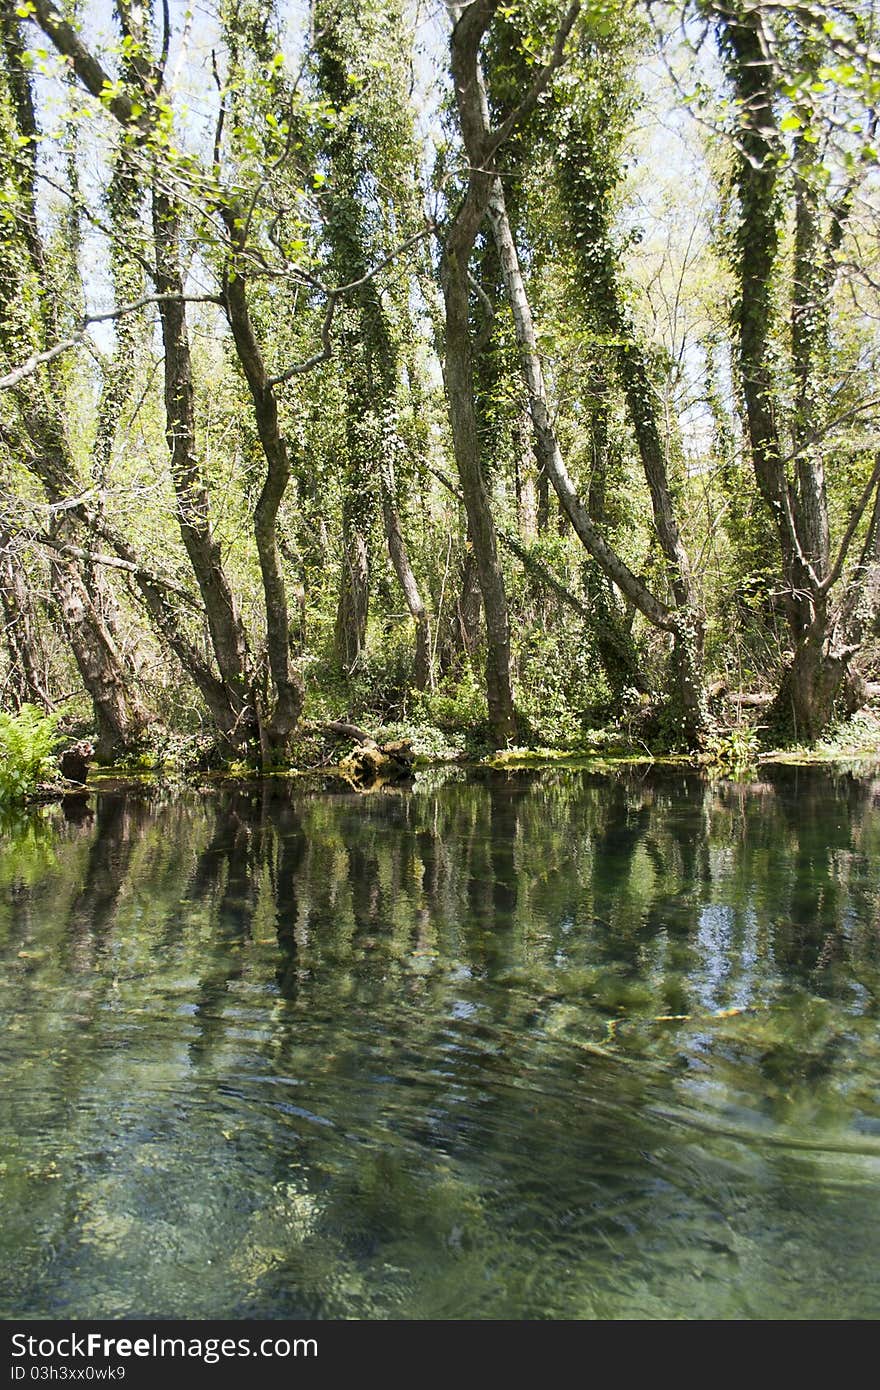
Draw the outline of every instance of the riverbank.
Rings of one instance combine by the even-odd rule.
[[[377,791],[389,785],[404,786],[429,769],[523,771],[558,767],[603,772],[631,766],[670,766],[704,771],[709,776],[743,781],[755,776],[761,767],[774,764],[794,766],[829,765],[868,767],[880,760],[880,711],[866,708],[816,744],[762,749],[755,728],[747,725],[719,731],[698,754],[673,753],[652,749],[645,741],[622,738],[618,730],[590,730],[576,747],[515,746],[500,750],[482,745],[475,730],[463,730],[455,742],[441,743],[436,729],[410,729],[404,739],[399,725],[378,727],[372,736],[353,728],[350,734],[312,730],[299,748],[297,757],[285,766],[263,769],[240,760],[219,764],[202,740],[173,737],[133,759],[112,764],[91,764],[85,784],[46,779],[18,801],[25,806],[75,800],[90,792],[139,785],[217,787],[250,785],[268,778],[324,789],[335,782],[360,792]]]

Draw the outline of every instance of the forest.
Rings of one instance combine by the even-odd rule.
[[[880,672],[880,226],[876,146],[880,56],[873,0],[779,5],[772,0],[475,0],[457,7],[414,0],[225,0],[188,6],[176,0],[3,0],[0,63],[0,593],[3,610],[0,700],[7,726],[25,716],[89,735],[103,763],[199,756],[208,765],[309,766],[332,734],[405,740],[423,757],[464,756],[485,749],[579,750],[625,745],[695,754],[726,739],[775,747],[814,744],[863,707]]]
[[[444,1321],[440,1355],[458,1357],[445,1325],[503,1324],[488,1353],[521,1352],[511,1321],[875,1318],[880,1154],[880,9],[862,0],[0,0],[0,1206],[0,1320],[225,1320],[239,1324],[393,1321],[418,1323]],[[12,1379],[87,1375],[48,1357]]]

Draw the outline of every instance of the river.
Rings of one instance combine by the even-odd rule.
[[[751,783],[712,782],[679,768],[421,774],[413,788],[358,797],[273,782],[231,790],[126,789],[4,823],[0,861],[0,1201],[0,1315],[40,1317],[417,1318],[876,1318],[880,1256],[880,779],[847,770],[772,767]]]

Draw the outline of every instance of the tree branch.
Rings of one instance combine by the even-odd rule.
[[[518,125],[522,124],[531,113],[555,72],[565,62],[565,46],[581,10],[579,0],[570,5],[558,29],[551,58],[538,75],[523,99],[498,128],[490,134],[485,147],[485,161],[488,166],[497,151],[507,140]]]
[[[337,292],[330,291],[321,330],[322,348],[303,362],[295,364],[283,372],[269,379],[268,385],[273,388],[287,382],[297,375],[306,373],[322,362],[329,360],[332,354],[331,329],[339,296]]]
[[[134,127],[146,133],[153,116],[147,110],[135,118],[132,99],[123,91],[117,90],[117,85],[110,77],[99,62],[83,43],[76,31],[63,17],[51,0],[33,0],[37,22],[61,54],[70,60],[74,71],[88,91],[102,103],[122,125]]]
[[[154,587],[173,594],[201,615],[203,610],[198,602],[187,590],[138,562],[131,562],[116,556],[95,552],[55,538],[43,532],[21,530],[17,533],[23,540],[48,548],[59,554],[86,562],[120,570],[145,581]]]
[[[407,250],[435,232],[434,223],[430,222],[422,229],[408,238],[384,257],[372,268],[358,279],[338,287],[328,288],[309,277],[303,277],[327,297],[327,306],[321,328],[322,348],[304,361],[296,364],[268,380],[268,386],[273,387],[286,383],[295,376],[306,373],[322,362],[329,360],[332,355],[331,329],[338,301],[367,283]]]
[[[840,543],[837,556],[828,574],[819,586],[819,593],[827,593],[840,576],[855,532],[871,498],[872,494],[880,481],[880,452],[876,457],[875,465],[862,493],[853,510]]]
[[[82,345],[88,327],[97,323],[112,321],[130,313],[136,312],[148,305],[175,301],[187,303],[212,303],[222,306],[222,299],[216,295],[149,294],[113,310],[84,316],[80,329],[70,337],[39,353],[34,354],[19,366],[0,378],[0,390],[11,389],[43,365],[48,364],[64,353]]]
[[[473,276],[468,272],[468,281],[472,289],[476,294],[486,314],[486,320],[482,329],[473,343],[472,350],[475,356],[479,356],[487,345],[490,339],[495,318],[495,309],[489,297]]]

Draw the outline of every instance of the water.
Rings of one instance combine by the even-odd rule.
[[[880,1034],[880,780],[778,767],[753,784],[715,786],[677,770],[428,777],[412,791],[365,796],[297,793],[284,786],[187,795],[102,794],[75,820],[55,811],[7,825],[0,862],[0,1316],[373,1318],[876,1317],[880,1312]]]

